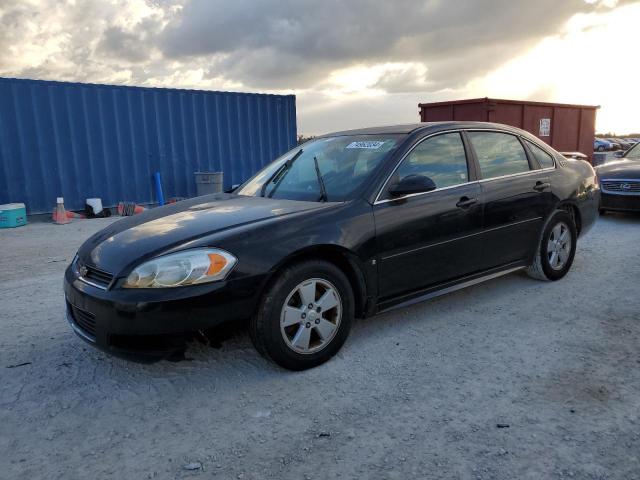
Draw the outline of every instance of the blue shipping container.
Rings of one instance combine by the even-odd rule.
[[[196,194],[194,171],[223,171],[225,188],[244,181],[264,165],[295,145],[297,136],[295,96],[117,86],[0,78],[0,203],[26,202],[28,214],[51,213],[57,197],[64,196],[66,209],[82,210],[86,198],[101,197],[105,206],[113,206],[123,200],[141,203],[156,203],[153,172],[161,172],[165,197],[190,197]]]

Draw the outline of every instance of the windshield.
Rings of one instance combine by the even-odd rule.
[[[271,198],[310,201],[342,201],[350,199],[352,195],[398,144],[401,135],[359,135],[349,136],[326,137],[310,141],[293,149],[274,161],[241,186],[236,193],[247,196],[263,196]]]
[[[637,144],[629,149],[624,156],[624,158],[632,160],[640,160],[640,143],[637,143]]]

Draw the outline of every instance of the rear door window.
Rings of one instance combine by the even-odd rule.
[[[531,142],[527,141],[528,146],[531,151],[536,159],[538,161],[542,168],[553,168],[555,165],[553,157],[544,150]]]
[[[510,134],[498,132],[472,132],[467,133],[475,150],[483,179],[493,178],[520,173],[526,172],[530,170],[529,163],[524,148],[517,137]]]

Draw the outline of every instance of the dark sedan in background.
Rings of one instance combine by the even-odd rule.
[[[625,152],[623,156],[616,160],[596,167],[601,187],[601,197],[600,212],[603,213],[607,211],[640,211],[640,142]]]
[[[252,177],[234,193],[198,197],[120,220],[85,241],[66,272],[64,285],[68,319],[76,333],[91,344],[115,354],[141,354],[155,358],[184,347],[184,339],[194,332],[203,332],[223,322],[249,320],[249,332],[256,349],[285,368],[297,370],[313,367],[331,358],[345,342],[354,317],[365,317],[449,292],[522,269],[538,280],[558,280],[567,273],[573,262],[578,236],[587,231],[597,217],[599,190],[594,169],[586,162],[569,160],[525,131],[503,125],[466,122],[444,122],[365,129],[325,135],[291,150]]]

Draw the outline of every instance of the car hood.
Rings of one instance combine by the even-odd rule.
[[[129,266],[187,243],[228,229],[261,221],[268,219],[326,207],[331,204],[324,203],[281,200],[225,194],[217,194],[204,196],[149,210],[137,215],[120,220],[95,234],[82,245],[78,252],[80,261],[116,275]]]
[[[621,159],[616,161],[607,163],[596,168],[598,174],[600,178],[607,178],[614,179],[612,178],[629,179],[640,179],[640,161],[633,161]]]

